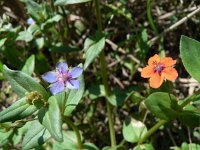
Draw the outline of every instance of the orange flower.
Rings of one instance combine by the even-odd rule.
[[[149,83],[150,81],[150,87],[155,88],[159,88],[163,82],[164,79],[171,80],[169,81],[174,81],[178,76],[177,70],[173,68],[173,66],[176,62],[176,60],[174,60],[170,57],[161,58],[156,54],[148,60],[148,66],[144,67],[141,72],[141,76],[144,78],[150,78]]]

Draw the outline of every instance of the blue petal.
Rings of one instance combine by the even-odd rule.
[[[56,72],[51,71],[49,72],[48,72],[43,75],[42,74],[42,79],[49,83],[53,83],[56,82],[57,78],[57,76]]]
[[[69,80],[69,82],[68,80],[66,84],[67,88],[72,89],[79,89],[80,88],[80,84],[79,80]]]
[[[64,89],[64,83],[62,82],[57,82],[53,84],[52,84],[50,88],[51,93],[54,95],[63,91]]]
[[[76,67],[72,68],[69,72],[72,78],[76,78],[82,74],[83,70],[81,67]]]
[[[63,62],[58,62],[56,66],[57,69],[62,72],[62,73],[67,71],[68,70],[68,66],[67,63]]]

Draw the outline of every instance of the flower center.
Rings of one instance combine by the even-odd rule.
[[[158,64],[155,64],[154,71],[156,73],[161,74],[162,70],[163,72],[164,66],[164,65],[160,63],[156,63]]]
[[[68,71],[67,73],[59,73],[58,78],[58,80],[62,82],[66,82],[70,80],[71,79],[71,75]]]

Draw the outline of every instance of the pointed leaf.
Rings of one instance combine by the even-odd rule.
[[[49,96],[49,95],[46,90],[45,90],[43,86],[42,86],[38,83],[30,76],[20,71],[17,71],[11,70],[4,65],[4,68],[5,74],[10,82],[10,83],[12,87],[19,96],[22,97],[28,92],[36,91],[38,92],[43,96],[44,100],[47,100]]]
[[[23,72],[29,75],[31,75],[33,73],[35,66],[35,55],[31,55],[26,61],[22,69]]]
[[[199,42],[195,40],[185,36],[181,36],[180,47],[180,52],[182,61],[185,68],[191,76],[195,79],[200,82],[200,63],[199,59],[200,53],[200,42]]]
[[[45,127],[43,126],[36,120],[34,121],[33,121],[30,127],[23,140],[22,145],[22,149],[24,150],[28,150],[34,148],[43,144],[50,138],[50,135],[47,129],[43,128]]]
[[[11,121],[15,121],[21,119],[22,119],[29,116],[34,113],[37,109],[34,105],[30,105],[27,101],[25,97],[17,101],[9,107],[4,110],[0,112],[0,123],[5,122]]]
[[[58,140],[56,141],[62,142],[63,139],[62,134],[62,123],[60,109],[57,100],[54,96],[51,96],[48,100],[49,106],[48,104],[48,108],[44,108],[40,110],[38,115],[39,119],[39,120],[48,130],[54,139]]]
[[[105,36],[102,34],[98,33],[94,36],[86,39],[84,45],[85,56],[84,71],[92,62],[100,53],[104,47],[105,43]]]

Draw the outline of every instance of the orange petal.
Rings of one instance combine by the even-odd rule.
[[[160,76],[160,75],[156,73],[156,74],[153,75],[150,79],[150,87],[155,88],[159,88],[163,82],[163,78],[164,80],[163,76]]]
[[[154,66],[148,66],[144,68],[143,68],[141,72],[141,76],[144,78],[148,78],[152,76],[154,74],[153,67]]]
[[[160,63],[164,65],[165,67],[169,67],[174,65],[176,62],[176,60],[174,60],[170,57],[166,57],[162,59],[161,59]]]
[[[162,76],[168,80],[172,81],[176,80],[177,76],[178,78],[178,74],[176,70],[177,69],[171,68],[165,68],[162,72]]]
[[[155,65],[155,61],[156,63],[160,62],[160,56],[156,54],[154,56],[150,57],[148,61],[148,65]]]

